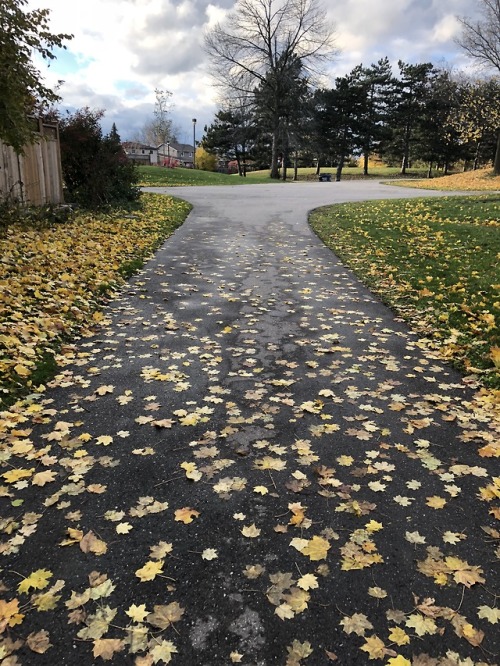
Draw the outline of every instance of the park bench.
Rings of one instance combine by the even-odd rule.
[[[319,177],[319,182],[331,182],[331,174],[329,173],[321,173],[323,174],[319,174],[318,179]]]

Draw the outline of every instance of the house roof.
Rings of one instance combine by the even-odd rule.
[[[169,147],[170,145],[170,148],[178,152],[192,152],[193,150],[193,146],[189,144],[186,144],[174,142],[170,142]],[[163,143],[158,146],[158,149],[161,153],[161,150],[165,148],[167,145],[166,143]]]
[[[125,141],[127,142],[122,142],[122,146],[125,150],[132,149],[157,150],[157,148],[156,147],[145,144],[139,142],[129,141]]]

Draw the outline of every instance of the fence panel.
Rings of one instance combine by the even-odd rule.
[[[0,140],[0,199],[10,199],[29,205],[59,204],[64,202],[59,138],[57,125],[38,121],[38,130],[35,143],[26,146],[22,155],[18,155],[11,147]]]

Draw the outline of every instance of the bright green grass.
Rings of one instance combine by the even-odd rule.
[[[177,168],[173,169],[155,166],[138,166],[139,186],[182,186],[205,185],[246,185],[260,183],[275,183],[284,182],[269,178],[269,170],[264,170],[249,172],[245,178],[235,174],[230,175],[193,169]],[[398,167],[374,167],[370,169],[368,178],[380,179],[387,178],[424,178],[425,170],[414,169],[409,171],[405,177],[400,176]],[[342,176],[342,180],[365,179],[362,168],[358,167],[345,167]],[[317,181],[316,168],[310,167],[298,169],[298,181]],[[321,172],[326,173],[331,173],[334,179],[335,175],[335,167],[322,167]],[[287,168],[287,181],[292,181],[294,176],[294,168]]]
[[[209,185],[246,185],[258,183],[275,183],[280,181],[270,179],[268,171],[249,174],[246,178],[241,177],[237,174],[231,175],[194,169],[181,168],[179,167],[173,169],[155,166],[138,166],[139,180],[139,186],[192,186],[196,185],[200,186]]]
[[[409,321],[412,326],[436,345],[449,360],[466,372],[479,374],[487,386],[500,388],[500,371],[494,366],[492,358],[500,344],[500,195],[484,195],[476,197],[445,197],[431,200],[424,199],[370,202],[321,208],[312,213],[310,220],[312,227],[324,242],[375,292],[388,304]]]

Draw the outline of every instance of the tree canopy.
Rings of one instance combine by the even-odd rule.
[[[49,29],[49,9],[24,10],[27,0],[2,0],[0,4],[0,139],[11,145],[17,152],[21,152],[25,144],[31,142],[34,136],[32,126],[28,116],[46,106],[57,102],[60,98],[54,91],[44,85],[40,73],[32,62],[33,53],[37,53],[47,60],[53,60],[55,56],[52,50],[55,47],[65,48],[64,41],[73,38],[68,34],[52,34]]]
[[[462,24],[462,34],[458,42],[467,54],[482,65],[495,69],[500,73],[500,0],[479,0],[479,7],[482,19],[475,21],[465,17],[459,19]],[[494,164],[494,171],[496,175],[500,175],[500,126],[497,126],[497,146]]]
[[[205,36],[205,48],[211,62],[213,75],[220,85],[253,98],[256,92],[266,89],[266,104],[272,130],[271,177],[278,178],[278,140],[281,122],[280,114],[283,104],[281,93],[287,86],[292,72],[297,66],[307,74],[318,70],[321,64],[335,55],[334,34],[333,27],[326,18],[326,13],[319,0],[238,0],[234,9],[227,17],[224,23],[217,23]]]

